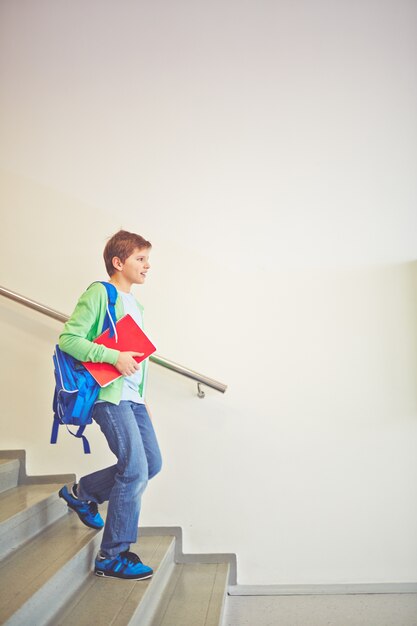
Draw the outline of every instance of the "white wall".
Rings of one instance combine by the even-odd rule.
[[[141,233],[154,243],[151,275],[138,294],[146,306],[147,325],[162,355],[230,384],[225,397],[209,390],[204,401],[196,399],[194,384],[152,366],[149,396],[166,464],[145,495],[142,524],[183,525],[187,552],[237,552],[240,584],[368,582],[408,582],[417,580],[416,501],[417,357],[416,87],[415,60],[416,8],[415,2],[236,2],[64,2],[3,0],[0,5],[1,137],[0,147],[2,227],[0,283],[69,314],[81,290],[95,279],[105,278],[100,255],[106,238],[121,226]],[[52,386],[51,354],[60,325],[3,299],[0,303],[2,405],[2,448],[27,448],[30,473],[83,472],[100,467],[110,459],[100,434],[93,430],[91,459],[83,457],[80,444],[62,432],[57,448],[49,446]]]

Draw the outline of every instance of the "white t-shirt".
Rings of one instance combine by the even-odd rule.
[[[145,403],[144,399],[139,395],[139,385],[141,384],[143,375],[143,367],[141,363],[139,368],[134,374],[124,377],[124,384],[123,386],[121,400],[126,400],[138,403]],[[122,299],[124,308],[124,314],[130,314],[131,316],[140,327],[143,328],[143,322],[141,313],[133,294],[118,291],[118,293]]]

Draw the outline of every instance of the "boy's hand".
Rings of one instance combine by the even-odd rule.
[[[125,352],[120,352],[118,360],[115,366],[118,371],[124,376],[128,376],[134,374],[141,367],[140,364],[135,361],[134,357],[140,357],[145,354],[136,352],[127,351]]]

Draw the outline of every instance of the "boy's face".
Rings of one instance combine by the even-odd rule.
[[[119,271],[123,278],[131,284],[143,284],[146,279],[146,274],[150,267],[149,258],[150,248],[144,248],[142,249],[136,248],[132,254],[122,263],[116,256],[114,260],[115,266]]]

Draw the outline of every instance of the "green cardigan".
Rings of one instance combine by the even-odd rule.
[[[115,365],[119,357],[119,351],[92,342],[99,334],[101,334],[107,306],[107,293],[105,287],[100,282],[95,282],[82,294],[70,318],[66,323],[59,339],[59,348],[79,361],[105,362]],[[100,389],[98,399],[115,404],[119,404],[121,398],[124,378],[120,377],[106,387]],[[115,307],[117,321],[124,315],[123,299],[118,295]],[[146,378],[148,359],[142,362],[143,371],[142,382],[139,389],[140,394],[144,398],[144,385]],[[142,305],[136,301],[142,315],[143,311]]]

